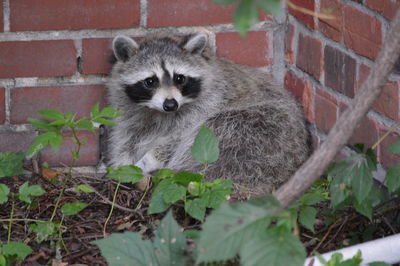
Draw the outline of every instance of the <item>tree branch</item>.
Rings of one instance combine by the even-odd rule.
[[[378,55],[374,66],[363,86],[357,93],[352,103],[349,107],[340,117],[330,132],[326,140],[297,171],[288,182],[283,185],[275,194],[276,197],[284,207],[287,207],[303,194],[320,176],[340,149],[347,143],[357,125],[368,111],[372,104],[378,97],[387,81],[388,76],[391,72],[400,52],[400,11],[398,11],[393,21],[381,50]]]

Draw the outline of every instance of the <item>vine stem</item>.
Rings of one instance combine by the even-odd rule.
[[[11,231],[13,219],[15,203],[15,196],[13,193],[12,197],[12,201],[11,212],[9,221],[8,232],[7,239],[7,243],[10,243],[11,237]]]
[[[110,211],[108,216],[105,222],[103,229],[103,234],[105,238],[106,236],[106,228],[109,221],[111,217],[114,207],[114,206],[116,199],[117,193],[119,189],[121,182],[118,182],[117,186],[114,192],[113,199]]]
[[[11,218],[7,219],[0,219],[0,222],[18,222],[22,221],[27,222],[45,222],[47,221],[41,220],[32,219],[24,218],[17,219]]]
[[[372,146],[371,149],[373,149],[373,150],[377,148],[380,143],[391,133],[394,131],[394,128],[392,127]]]
[[[142,196],[139,201],[139,202],[134,210],[135,211],[137,211],[141,206],[143,200],[150,188],[150,182],[146,187],[146,188]]]

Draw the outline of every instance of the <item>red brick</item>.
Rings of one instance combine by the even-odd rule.
[[[75,73],[76,69],[76,50],[73,41],[65,40],[57,40],[55,41],[7,42],[0,42],[0,78],[33,77],[69,76]]]
[[[272,47],[270,47],[269,36],[268,32],[260,31],[254,31],[252,32],[248,32],[245,38],[242,38],[238,33],[230,32],[224,33],[220,33],[216,35],[217,50],[217,54],[222,57],[229,59],[237,63],[252,66],[264,66],[272,63],[271,55]]]
[[[284,82],[285,88],[291,92],[292,94],[302,105],[305,116],[307,120],[312,123],[314,121],[313,108],[313,95],[311,90],[311,86],[310,82],[309,82],[297,77],[293,72],[290,71],[286,73]]]
[[[392,144],[398,141],[400,141],[400,134],[397,132],[392,132],[380,143],[379,148],[379,160],[384,166],[389,167],[393,167],[396,163],[400,163],[400,155],[395,155],[388,151],[388,147]],[[379,129],[379,136],[380,138],[384,136],[388,131],[389,129],[382,126],[380,126]]]
[[[111,56],[112,58],[113,52],[111,48],[112,39],[106,38],[99,39],[85,39],[82,41],[83,51],[82,49],[83,74],[105,74],[110,72],[112,65],[110,61]]]
[[[334,19],[319,19],[319,28],[322,33],[326,36],[337,42],[342,42],[343,22],[343,6],[344,6],[342,2],[338,0],[322,0],[320,6],[321,13],[325,13],[334,17]]]
[[[325,85],[349,97],[354,97],[354,89],[356,85],[356,61],[351,57],[343,53],[339,50],[327,45],[324,50],[324,61],[325,81]]]
[[[400,2],[391,0],[366,0],[366,5],[371,9],[381,14],[390,20],[393,19],[396,13],[400,6]]]
[[[11,31],[28,31],[57,30],[99,29],[128,28],[138,26],[140,19],[140,0],[97,0],[93,1],[77,0],[12,0],[10,4],[11,13],[10,18],[10,27]]]
[[[288,9],[290,14],[297,18],[300,21],[304,24],[312,29],[316,29],[316,22],[314,16],[309,15],[302,12],[289,7]],[[298,7],[306,9],[312,12],[315,12],[315,1],[313,0],[291,0],[290,2],[294,5]]]
[[[72,138],[64,138],[63,142],[60,148],[57,152],[52,151],[51,147],[46,147],[41,153],[40,158],[42,162],[46,162],[52,166],[72,165],[77,166],[92,166],[97,165],[99,158],[99,146],[98,133],[93,134],[93,133],[86,131],[81,131],[77,134],[80,140],[87,139],[87,142],[82,145],[80,151],[80,157],[77,163],[73,164],[73,160],[72,151],[77,149],[77,146]]]
[[[11,131],[5,130],[7,131],[0,131],[0,152],[17,152],[19,151],[26,152],[28,148],[31,144],[35,136],[35,132],[17,132]]]
[[[77,113],[77,117],[87,116],[90,112],[91,107],[98,102],[104,105],[105,88],[100,85],[82,85],[80,86],[43,87],[19,88],[13,89],[11,92],[11,123],[16,124],[26,123],[28,117],[37,118],[41,116],[37,113],[38,110],[49,109],[56,109],[64,112],[69,111],[73,113]]]
[[[288,63],[293,64],[294,62],[294,49],[293,45],[294,33],[294,25],[290,23],[291,24],[288,24],[285,34],[285,59]]]
[[[335,123],[337,119],[337,101],[335,97],[322,90],[318,87],[316,91],[315,102],[315,107],[314,111],[315,117],[315,123],[318,128],[326,132],[327,132],[332,128]]]
[[[235,7],[233,6],[220,6],[208,0],[198,0],[194,1],[190,0],[176,0],[172,1],[158,0],[148,0],[148,6],[147,27],[160,27],[183,26],[194,26],[227,23],[231,23],[233,14]]]
[[[347,47],[353,50],[357,53],[373,60],[375,59],[380,49],[382,42],[382,26],[380,21],[375,17],[365,13],[351,6],[346,6],[344,9],[344,40]]]
[[[3,32],[4,31],[3,18],[3,2],[0,2],[0,32]]]
[[[297,66],[314,77],[317,80],[319,80],[321,74],[322,60],[322,46],[321,41],[310,36],[306,36],[300,33],[298,42],[297,61]]]
[[[4,124],[5,120],[5,90],[4,88],[0,88],[0,124]]]
[[[372,109],[385,116],[395,121],[400,121],[399,113],[400,111],[399,86],[399,82],[391,82],[389,81],[383,89],[381,94],[377,100],[373,103]],[[360,89],[363,83],[366,79],[371,69],[367,66],[363,64],[359,66],[359,74],[358,89]]]

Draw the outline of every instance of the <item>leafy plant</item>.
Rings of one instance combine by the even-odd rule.
[[[204,182],[204,174],[187,172],[174,173],[171,169],[161,169],[153,178],[153,182],[155,186],[149,206],[149,213],[151,214],[163,212],[169,208],[172,204],[182,201],[186,212],[192,217],[201,221],[204,219],[207,208],[215,208],[228,199],[232,189],[233,183],[229,180],[225,180],[217,179],[212,182]],[[193,158],[204,165],[205,172],[209,163],[212,163],[218,160],[219,154],[218,139],[211,130],[203,126],[196,137],[192,149],[192,154]]]
[[[170,211],[163,219],[160,226],[156,232],[153,241],[147,240],[142,240],[142,236],[137,233],[128,232],[121,234],[112,234],[110,237],[100,240],[92,242],[100,247],[102,254],[110,265],[156,265],[160,266],[165,265],[186,265],[185,261],[186,261],[185,251],[186,247],[186,239],[180,228],[174,219]]]
[[[0,152],[0,178],[2,177],[9,176],[13,176],[17,175],[22,174],[23,170],[22,165],[23,167],[24,153],[20,152],[13,153],[5,152]]]
[[[362,255],[360,250],[358,250],[358,252],[352,258],[345,260],[343,260],[343,254],[339,253],[334,253],[328,261],[324,259],[321,255],[318,254],[316,255],[321,264],[325,265],[326,266],[357,266],[361,264],[362,260]]]
[[[241,35],[245,35],[251,26],[255,24],[258,20],[259,12],[257,11],[262,10],[267,13],[274,14],[278,14],[281,10],[281,0],[211,0],[211,1],[221,5],[237,5],[236,12],[235,10],[233,21],[234,19],[234,25]]]
[[[0,245],[0,266],[4,266],[13,265],[16,261],[25,259],[28,255],[32,253],[32,249],[27,245],[21,242],[9,242],[9,243],[2,245]]]

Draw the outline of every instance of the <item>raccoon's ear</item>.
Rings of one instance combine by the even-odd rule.
[[[139,46],[135,41],[128,37],[121,35],[114,38],[112,46],[113,46],[113,51],[116,58],[120,61],[127,61],[135,52],[139,47]]]
[[[203,52],[208,43],[208,35],[203,33],[201,33],[189,37],[189,38],[184,45],[183,48],[191,53],[194,53],[199,54]]]

